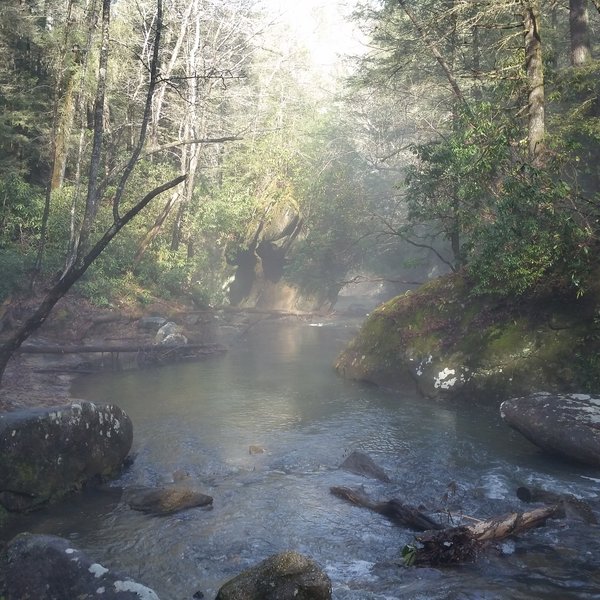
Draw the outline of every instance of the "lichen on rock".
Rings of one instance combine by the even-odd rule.
[[[373,311],[357,336],[338,358],[335,368],[343,376],[396,389],[416,388],[425,396],[435,398],[474,397],[490,399],[502,399],[543,389],[554,391],[590,390],[600,388],[600,371],[591,367],[600,361],[600,336],[591,335],[600,304],[593,293],[579,299],[548,292],[526,298],[502,299],[474,295],[464,274],[454,274],[431,281],[417,290],[392,299]]]

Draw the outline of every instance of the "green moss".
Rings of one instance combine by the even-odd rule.
[[[360,333],[339,360],[337,369],[352,376],[390,385],[405,379],[407,373],[421,372],[419,383],[423,389],[430,389],[439,373],[447,368],[468,373],[461,385],[445,393],[481,393],[490,398],[539,390],[574,391],[598,391],[600,387],[600,326],[594,328],[592,321],[597,309],[589,309],[600,305],[600,297],[592,299],[588,296],[584,307],[573,298],[557,297],[554,292],[546,297],[520,298],[514,303],[470,295],[467,280],[458,274],[430,282],[417,291],[393,299],[380,306],[365,323]],[[430,365],[425,371],[418,365]],[[590,335],[590,327],[598,333]]]

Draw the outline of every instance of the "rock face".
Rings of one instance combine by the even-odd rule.
[[[500,405],[501,417],[511,426],[536,445],[545,450],[587,464],[600,467],[600,398],[584,394],[556,395],[545,393],[537,393],[529,396],[507,400]]]
[[[417,290],[397,297],[379,306],[366,320],[358,335],[339,357],[335,366],[339,374],[348,378],[371,382],[389,388],[414,391],[415,387],[427,398],[477,398],[495,400],[527,395],[541,389],[563,393],[600,388],[600,370],[596,367],[600,354],[600,338],[590,335],[600,302],[600,294],[593,291],[581,299],[546,291],[535,297],[498,300],[474,296],[465,275],[455,274],[433,280]]]
[[[89,600],[93,599],[112,600],[159,600],[157,594],[152,590],[128,578],[119,575],[88,558],[85,554],[74,548],[68,540],[53,536],[24,533],[18,535],[9,543],[2,561],[2,566],[6,573],[6,600]]]
[[[119,407],[112,405],[99,405],[89,402],[73,403],[65,406],[17,411],[0,415],[0,505],[11,511],[27,511],[79,488],[94,478],[105,478],[116,474],[121,467],[131,448],[133,433],[131,420]]]
[[[166,515],[175,513],[189,508],[209,506],[213,504],[213,498],[191,487],[183,485],[170,485],[162,487],[145,487],[133,488],[125,492],[125,500],[132,509],[156,515]]]
[[[330,580],[314,561],[296,552],[288,551],[268,558],[255,567],[244,572],[221,587],[215,600],[330,600],[332,592]]]

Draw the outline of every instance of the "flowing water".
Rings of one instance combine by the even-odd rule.
[[[497,407],[475,407],[466,403],[446,404],[423,400],[415,395],[393,393],[338,378],[330,366],[355,329],[347,323],[278,322],[254,327],[223,357],[153,370],[88,377],[76,384],[73,395],[95,401],[116,403],[126,410],[133,419],[135,463],[107,490],[86,495],[28,518],[21,526],[35,531],[63,535],[107,567],[117,568],[156,590],[162,600],[188,600],[198,590],[211,600],[222,583],[269,555],[290,548],[315,558],[331,576],[336,600],[453,599],[600,598],[600,527],[573,520],[555,522],[489,549],[475,563],[442,570],[401,567],[400,549],[413,540],[413,534],[386,521],[381,515],[348,504],[328,493],[331,485],[361,486],[375,499],[397,498],[430,511],[439,510],[485,518],[526,507],[513,493],[520,484],[536,485],[591,500],[595,509],[600,473],[546,456],[500,422]],[[129,509],[121,500],[120,487],[164,483],[178,470],[185,470],[201,489],[215,498],[213,509],[196,508],[166,517],[149,516]],[[384,483],[348,473],[336,468],[353,449],[366,452],[389,473],[392,483]],[[251,444],[266,449],[262,454],[249,454]]]

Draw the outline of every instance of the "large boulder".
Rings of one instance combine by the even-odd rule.
[[[434,398],[476,398],[496,401],[529,394],[541,389],[563,393],[594,389],[600,387],[600,371],[597,366],[600,349],[600,337],[591,335],[600,305],[600,291],[591,290],[581,298],[574,298],[565,292],[543,289],[527,297],[503,298],[484,297],[472,293],[472,285],[462,272],[434,279],[413,292],[408,292],[381,305],[369,315],[359,333],[335,362],[338,373],[348,378],[371,382],[384,387],[413,391],[416,387],[424,396]]]
[[[540,448],[593,466],[600,466],[600,398],[584,394],[559,395],[547,393],[536,393],[529,396],[511,399],[501,403],[500,410],[502,418],[511,426]]]
[[[5,600],[90,600],[94,599],[111,600],[160,600],[153,590],[102,566],[72,546],[68,540],[54,536],[23,533],[14,538],[7,546],[1,565],[5,573]]]
[[[217,595],[216,600],[330,600],[332,592],[331,583],[328,577],[313,560],[293,551],[289,551],[272,556],[250,569],[242,573],[222,586]]]
[[[123,410],[114,405],[99,405],[89,402],[74,402],[66,406],[32,409],[0,414],[0,505],[11,511],[27,511],[79,488],[91,480],[107,478],[116,474],[122,466],[132,446],[133,430],[131,420]]]

